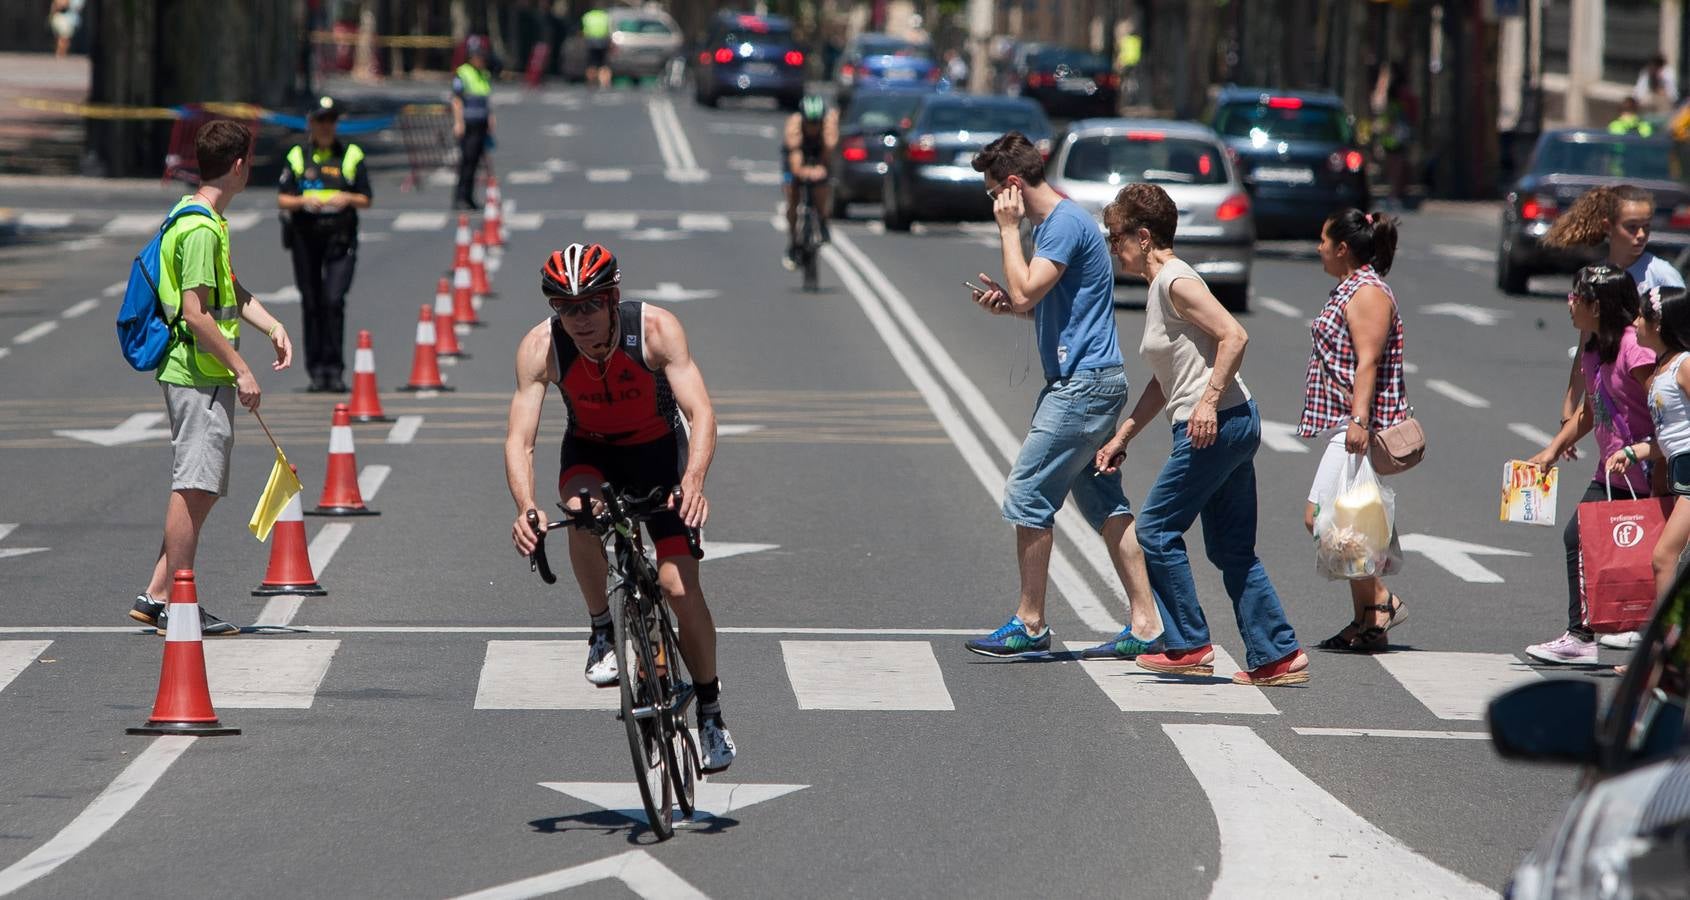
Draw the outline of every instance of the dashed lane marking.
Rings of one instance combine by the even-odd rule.
[[[418,415],[400,415],[395,421],[386,438],[386,444],[408,444],[413,441],[424,420],[424,416]]]
[[[1214,676],[1168,676],[1142,669],[1130,662],[1081,660],[1080,666],[1122,712],[1187,712],[1221,714],[1275,715],[1279,712],[1259,688],[1231,683],[1231,678],[1238,670],[1236,663],[1223,648],[1215,645]],[[1089,645],[1069,641],[1067,649],[1077,652]]]
[[[1490,700],[1509,689],[1540,680],[1543,676],[1512,654],[1433,651],[1418,651],[1413,653],[1379,655],[1375,657],[1381,666],[1431,712],[1442,719],[1480,721]]]
[[[581,640],[488,640],[474,703],[475,709],[544,709],[595,710],[620,708],[619,691],[592,686],[582,676],[589,646]]]
[[[505,176],[507,183],[513,185],[533,185],[550,184],[554,179],[554,173],[543,170],[529,170],[512,172]]]
[[[541,213],[512,213],[504,216],[502,223],[503,228],[508,231],[535,231],[543,227],[545,216]]]
[[[38,211],[21,213],[16,222],[21,227],[31,229],[56,229],[68,227],[75,220],[75,214],[70,212],[57,212]]]
[[[45,649],[53,643],[51,640],[20,640],[16,641],[0,641],[0,691],[2,691],[35,661]]]
[[[1488,733],[1481,731],[1464,731],[1412,730],[1359,728],[1293,727],[1293,732],[1306,736],[1343,737],[1368,737],[1373,738],[1487,741],[1491,738]]]
[[[337,640],[300,639],[274,642],[245,641],[204,643],[204,653],[207,676],[213,708],[308,709],[313,705],[315,695],[329,668],[341,642]]]
[[[1426,388],[1470,408],[1479,409],[1488,409],[1491,405],[1488,400],[1441,379],[1429,379],[1424,382]]]
[[[127,289],[127,281],[121,281],[112,284],[101,290],[102,296],[109,298],[119,296],[125,293]]]
[[[130,213],[113,216],[101,229],[104,235],[136,235],[149,234],[159,227],[161,219],[158,215],[151,213]]]
[[[920,710],[949,711],[955,708],[930,643],[922,641],[806,641],[784,640],[780,642],[786,670],[800,710]]]
[[[53,320],[47,320],[30,327],[13,338],[13,344],[29,344],[57,330],[59,323]]]
[[[448,222],[448,214],[443,212],[430,212],[408,211],[399,214],[392,223],[392,228],[397,231],[440,231],[446,229]]]
[[[713,213],[682,213],[678,218],[678,225],[680,229],[688,231],[726,232],[732,229],[732,222],[727,216]]]
[[[1510,423],[1507,427],[1510,432],[1535,445],[1548,446],[1553,440],[1553,436],[1545,431],[1527,423]]]
[[[367,501],[373,500],[392,471],[392,466],[373,464],[364,466],[359,474],[358,480],[361,497]]]
[[[639,216],[633,213],[607,212],[593,212],[587,214],[583,221],[583,229],[590,231],[608,230],[623,231],[632,230],[638,226]]]
[[[631,181],[631,170],[624,168],[594,168],[585,170],[585,176],[588,181],[595,183],[617,183]]]
[[[90,298],[78,302],[67,308],[61,313],[61,317],[67,319],[76,318],[94,310],[100,305],[100,299]]]
[[[1288,318],[1300,318],[1304,315],[1297,307],[1276,298],[1258,296],[1255,300],[1255,304],[1263,309]]]

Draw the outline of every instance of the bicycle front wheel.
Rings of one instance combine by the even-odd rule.
[[[613,600],[617,612],[615,626],[622,718],[626,728],[635,775],[649,824],[660,841],[673,836],[672,808],[674,803],[674,789],[668,762],[672,752],[666,749],[669,717],[667,711],[668,699],[657,674],[656,653],[650,642],[638,601],[630,589],[624,586],[616,591]]]
[[[803,289],[808,292],[813,292],[819,289],[818,267],[820,228],[815,207],[813,205],[806,208],[806,223],[804,228],[802,265],[803,271]]]

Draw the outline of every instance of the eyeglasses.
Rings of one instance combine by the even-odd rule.
[[[608,301],[605,294],[594,295],[591,299],[584,299],[553,296],[548,296],[547,300],[552,309],[564,318],[575,318],[593,315],[605,308]]]

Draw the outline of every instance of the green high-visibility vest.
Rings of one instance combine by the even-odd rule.
[[[311,150],[310,165],[306,162],[305,147],[297,145],[288,152],[287,161],[304,197],[323,201],[338,192],[349,191],[355,180],[357,167],[365,159],[364,151],[357,144],[347,144],[338,156],[335,147]]]
[[[204,216],[190,215],[183,217],[164,234],[161,242],[158,293],[167,321],[174,321],[172,337],[164,362],[160,366],[157,378],[160,382],[199,387],[235,384],[235,375],[213,355],[200,350],[186,322],[179,317],[182,292],[177,264],[177,250],[182,236],[196,229],[214,229],[218,242],[215,264],[216,285],[208,304],[208,310],[223,335],[235,349],[239,349],[240,327],[240,308],[234,287],[227,222],[219,216],[215,221]],[[188,204],[194,198],[185,196],[172,211]]]

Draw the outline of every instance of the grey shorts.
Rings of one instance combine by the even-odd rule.
[[[213,493],[220,497],[228,495],[230,465],[233,446],[232,411],[236,390],[233,386],[197,388],[164,383],[160,385],[164,391],[171,429],[173,450],[172,491],[197,490]]]

